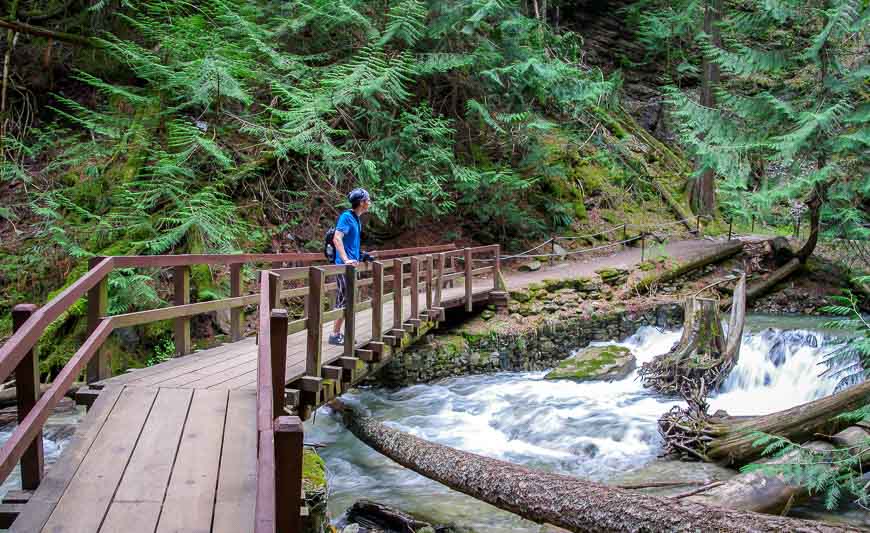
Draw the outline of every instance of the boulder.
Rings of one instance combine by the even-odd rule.
[[[522,264],[518,269],[523,272],[538,271],[542,267],[542,263],[538,260],[534,260],[527,263]]]
[[[636,359],[629,349],[621,346],[609,345],[585,348],[561,362],[558,367],[549,372],[544,379],[570,379],[575,381],[618,380],[627,377],[636,366]]]

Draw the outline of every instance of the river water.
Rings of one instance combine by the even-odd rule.
[[[679,403],[644,390],[634,372],[621,381],[578,383],[570,381],[544,381],[545,371],[459,377],[393,391],[373,388],[360,390],[343,398],[394,427],[435,442],[511,462],[606,482],[622,473],[643,466],[657,457],[661,446],[656,423],[661,414]],[[356,439],[322,408],[315,419],[306,423],[306,441],[327,444],[321,451],[329,470],[329,510],[336,518],[357,499],[365,498],[391,505],[438,523],[450,523],[483,532],[538,531],[541,527],[451,490],[391,462]],[[820,376],[820,359],[834,348],[834,340],[821,330],[818,321],[793,325],[801,329],[773,329],[763,316],[749,318],[738,363],[719,394],[711,399],[711,412],[721,408],[733,415],[765,414],[797,405],[832,393],[837,381]],[[638,366],[671,348],[681,334],[645,326],[632,336],[619,344],[628,347],[636,355]]]

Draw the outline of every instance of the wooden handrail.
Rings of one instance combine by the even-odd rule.
[[[15,429],[13,433],[0,450],[0,480],[5,480],[35,437],[41,430],[54,408],[64,396],[83,369],[112,331],[111,321],[103,320],[80,348],[58,374],[48,390],[44,392],[31,411]]]
[[[23,357],[35,346],[47,326],[59,317],[112,270],[114,265],[113,258],[109,257],[99,262],[97,266],[89,271],[81,278],[72,284],[45,305],[38,309],[0,349],[0,381],[4,381],[14,370]]]

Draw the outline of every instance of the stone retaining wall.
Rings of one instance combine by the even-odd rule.
[[[527,332],[504,334],[489,333],[473,334],[458,328],[454,331],[437,332],[397,355],[385,366],[376,379],[379,385],[398,387],[454,376],[502,371],[533,371],[551,368],[575,350],[586,346],[593,341],[622,340],[636,332],[643,325],[654,325],[665,329],[682,326],[683,310],[679,304],[669,303],[636,312],[618,310],[604,313],[592,318],[570,317],[547,323]]]

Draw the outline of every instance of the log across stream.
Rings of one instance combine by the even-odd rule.
[[[660,449],[656,423],[659,416],[676,403],[644,390],[633,374],[624,380],[608,383],[544,382],[542,373],[506,373],[494,375],[458,377],[438,383],[408,387],[397,391],[365,390],[344,398],[368,411],[376,418],[430,441],[523,465],[606,482],[654,461]],[[361,496],[386,503],[436,522],[452,522],[485,532],[508,531],[538,531],[540,527],[453,491],[401,467],[366,447],[321,409],[314,423],[306,424],[306,440],[329,444],[321,450],[330,471],[330,509],[334,518]],[[810,329],[783,331],[757,328],[758,318],[749,319],[739,362],[726,383],[726,391],[711,400],[712,410],[723,408],[736,416],[774,412],[831,393],[835,382],[818,377],[817,360],[831,349],[822,333]],[[638,364],[668,350],[679,337],[679,332],[662,332],[646,327],[623,343],[638,355]]]

